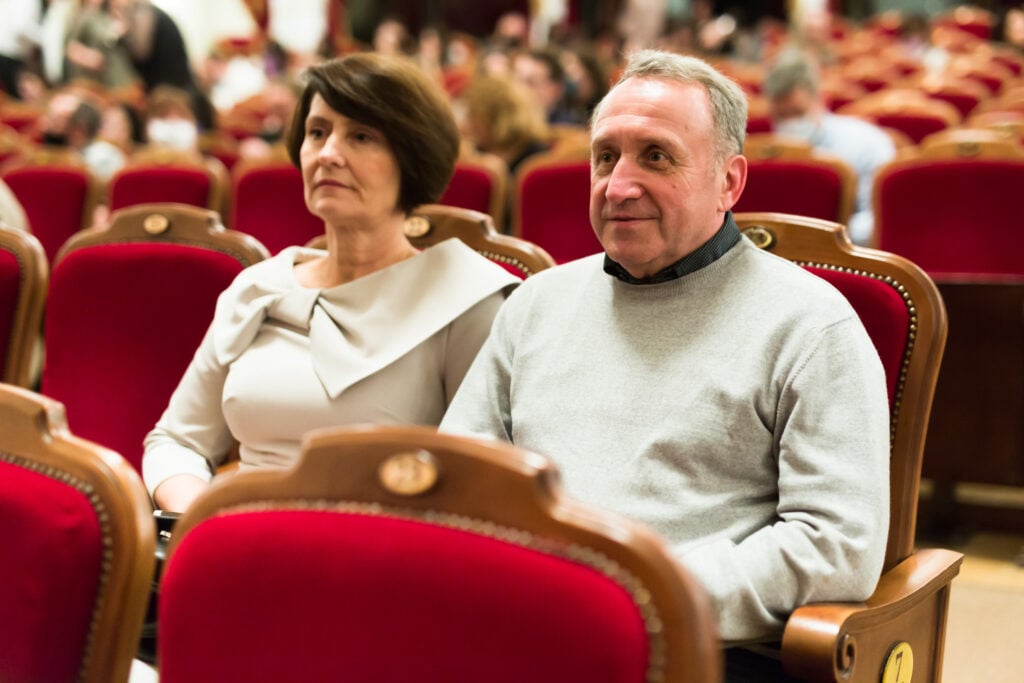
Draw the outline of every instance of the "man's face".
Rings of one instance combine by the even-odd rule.
[[[821,108],[816,97],[804,88],[795,88],[787,94],[770,99],[770,115],[775,123],[809,117],[815,119],[819,116]]]
[[[651,276],[696,249],[718,232],[725,214],[738,199],[746,179],[746,159],[740,155],[730,155],[720,164],[716,163],[711,110],[706,90],[700,85],[656,78],[632,78],[619,85],[606,97],[592,131],[590,220],[597,236],[608,255],[636,278]]]
[[[542,61],[535,59],[528,55],[519,55],[514,59],[513,66],[514,78],[529,89],[540,104],[549,113],[555,109],[562,97],[564,90],[564,85],[551,79],[547,65]]]

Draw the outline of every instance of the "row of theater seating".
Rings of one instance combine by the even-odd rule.
[[[321,679],[324,671],[350,671],[354,680],[579,680],[598,681],[719,681],[721,669],[712,613],[703,594],[649,534],[621,520],[558,498],[550,467],[542,457],[409,427],[321,433],[307,438],[301,463],[291,471],[239,473],[213,489],[178,522],[159,596],[161,681]],[[108,230],[75,237],[54,264],[48,297],[76,288],[75,301],[47,302],[45,398],[24,390],[0,389],[0,491],[0,515],[15,514],[32,524],[1,524],[0,610],[0,668],[8,680],[61,680],[123,681],[142,617],[152,567],[153,530],[148,501],[136,475],[138,443],[95,438],[109,448],[127,443],[127,459],[69,436],[135,421],[138,401],[170,393],[155,377],[195,347],[187,317],[209,319],[212,307],[200,281],[230,278],[244,258],[266,256],[252,239],[218,227],[216,214],[184,206],[158,205],[120,210]],[[878,348],[888,380],[892,424],[891,519],[884,572],[874,595],[863,604],[817,604],[798,609],[788,620],[779,655],[791,676],[810,681],[876,681],[896,646],[912,652],[921,680],[939,680],[949,589],[963,558],[950,550],[914,548],[916,506],[925,429],[946,332],[943,303],[933,283],[919,268],[899,256],[850,246],[839,224],[781,214],[743,214],[737,220],[750,240],[828,280],[848,297]],[[422,234],[458,215],[506,246],[505,256],[534,269],[551,264],[541,252],[491,233],[486,215],[430,206],[409,231]],[[47,379],[52,354],[69,356],[63,397]],[[57,642],[66,645],[49,657],[27,657]],[[27,580],[46,589],[26,591]],[[38,247],[33,260],[46,269]]]
[[[116,211],[109,227],[78,232],[63,247],[50,268],[37,240],[27,233],[0,227],[0,264],[4,279],[2,314],[4,346],[0,354],[7,361],[0,369],[0,379],[24,386],[34,386],[33,361],[36,340],[43,334],[45,359],[39,383],[43,392],[67,405],[75,432],[116,450],[138,468],[143,437],[159,417],[212,318],[216,298],[240,270],[269,256],[268,250],[253,237],[224,228],[217,212],[181,204],[145,204]],[[543,250],[521,240],[496,233],[488,215],[451,207],[425,206],[406,222],[412,243],[421,247],[455,236],[524,278],[554,263]],[[40,327],[45,306],[45,329]]]

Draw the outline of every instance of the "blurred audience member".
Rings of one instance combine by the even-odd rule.
[[[0,89],[16,99],[22,99],[19,83],[26,66],[26,61],[31,55],[38,41],[38,36],[41,20],[41,3],[33,0],[0,0],[0,66]]]
[[[147,98],[146,139],[148,143],[183,151],[198,151],[199,127],[189,94],[181,89],[166,85],[155,87]]]
[[[126,163],[126,157],[124,151],[114,144],[100,137],[102,118],[102,109],[86,99],[81,99],[69,119],[67,133],[68,146],[80,153],[92,173],[101,180],[107,181]]]
[[[584,123],[575,118],[566,105],[566,78],[559,54],[553,50],[545,49],[536,49],[517,53],[512,60],[512,71],[515,79],[529,90],[544,110],[548,123],[556,124],[569,123]]]
[[[589,122],[593,109],[609,90],[609,78],[603,67],[594,54],[586,50],[565,50],[562,55],[564,68],[568,85],[568,105],[574,120],[581,122]]]
[[[413,41],[404,24],[393,18],[387,18],[378,25],[373,35],[373,48],[377,53],[395,55],[410,55],[413,51]]]
[[[80,78],[88,78],[111,88],[118,88],[129,84],[138,78],[127,50],[120,40],[120,26],[109,13],[107,0],[83,0],[80,11],[71,26],[66,49],[65,78],[70,81]]]
[[[806,54],[793,50],[782,53],[766,74],[763,83],[763,92],[769,103],[775,132],[805,140],[815,147],[835,155],[850,165],[858,177],[855,209],[848,226],[849,238],[856,244],[871,246],[873,236],[872,191],[874,177],[879,167],[890,161],[895,155],[895,147],[890,137],[875,124],[853,117],[833,114],[826,107],[819,88],[820,77],[817,65]]]
[[[507,163],[510,173],[514,173],[523,161],[534,154],[548,150],[551,134],[542,112],[527,90],[515,81],[505,78],[481,76],[474,80],[465,91],[463,101],[465,109],[464,132],[466,137],[478,150],[497,155]]]

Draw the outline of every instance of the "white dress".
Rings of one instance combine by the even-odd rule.
[[[294,274],[294,265],[322,255],[322,251],[294,247],[245,270],[219,298],[213,322],[159,422],[146,438],[142,474],[150,492],[172,475],[190,473],[208,480],[235,440],[239,441],[242,466],[287,466],[298,457],[302,435],[313,429],[353,423],[437,425],[489,331],[492,319],[517,279],[454,238],[426,250],[414,257],[343,285],[324,290],[301,287]]]

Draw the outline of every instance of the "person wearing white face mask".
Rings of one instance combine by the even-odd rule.
[[[811,58],[801,52],[787,51],[782,53],[765,75],[762,90],[769,102],[775,133],[805,140],[817,148],[833,154],[849,164],[857,174],[858,182],[855,209],[847,227],[850,238],[855,244],[871,246],[873,237],[873,219],[871,198],[873,181],[878,168],[891,160],[895,154],[895,147],[890,137],[875,124],[852,117],[833,114],[826,107],[820,93],[818,67]]]
[[[148,143],[185,151],[197,151],[199,134],[196,117],[192,109],[190,96],[187,92],[170,86],[159,86],[152,91],[147,101],[148,119],[146,125],[146,135]]]

